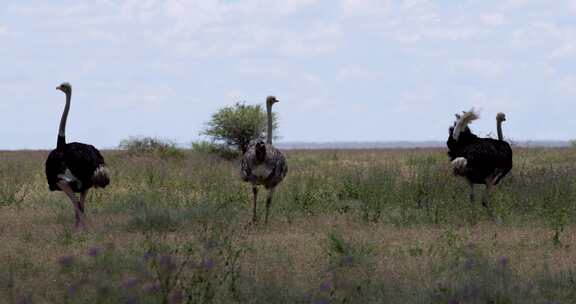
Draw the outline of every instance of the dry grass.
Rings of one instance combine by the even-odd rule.
[[[43,174],[44,152],[0,152],[0,185],[3,201],[0,213],[0,258],[3,268],[0,278],[0,292],[5,302],[64,303],[110,303],[134,300],[138,303],[167,303],[183,291],[182,303],[273,302],[376,302],[384,296],[392,302],[437,303],[458,299],[463,303],[489,303],[490,299],[510,299],[496,303],[519,303],[517,296],[529,294],[535,304],[549,299],[568,303],[575,287],[571,273],[576,262],[575,200],[576,152],[568,149],[546,150],[516,150],[515,169],[494,196],[496,217],[491,219],[481,207],[468,205],[465,183],[451,176],[443,150],[298,151],[289,151],[290,174],[277,193],[270,225],[247,226],[250,216],[250,190],[238,178],[238,164],[191,152],[177,158],[125,155],[118,152],[107,152],[106,157],[113,174],[112,185],[104,191],[93,192],[88,201],[88,229],[81,232],[74,232],[72,208],[63,193],[48,193]],[[153,275],[157,265],[142,258],[147,252],[171,257],[185,270],[168,289],[147,292],[146,285],[161,282],[164,274]],[[470,247],[474,252],[474,259],[487,265],[472,276],[482,292],[477,302],[464,300],[462,291],[470,279],[463,265],[471,258]],[[521,288],[500,290],[479,279],[485,276],[498,278],[498,272],[483,274],[497,268],[502,256],[510,260],[505,274],[514,277]],[[136,289],[123,286],[129,277],[141,278]],[[61,259],[74,255],[73,267],[69,270]],[[106,253],[94,258],[87,253],[95,248]],[[88,296],[79,295],[74,284],[79,284]],[[206,261],[215,264],[202,270]]]

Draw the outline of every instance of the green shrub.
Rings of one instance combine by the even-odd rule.
[[[176,143],[170,140],[150,137],[130,137],[130,138],[122,140],[119,145],[119,149],[123,150],[130,154],[135,155],[153,155],[163,157],[176,157],[178,158],[183,157],[183,151],[177,147]]]

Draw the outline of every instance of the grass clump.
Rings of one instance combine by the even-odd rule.
[[[197,142],[192,142],[192,151],[205,154],[215,155],[223,159],[232,160],[236,159],[242,155],[239,150],[231,148],[230,146],[222,144],[218,144],[213,142],[203,141]]]

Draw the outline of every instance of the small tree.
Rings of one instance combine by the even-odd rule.
[[[211,119],[207,124],[207,128],[200,133],[202,134],[211,137],[213,141],[220,141],[225,143],[226,145],[236,147],[243,155],[246,151],[250,142],[251,141],[265,136],[267,125],[267,115],[260,105],[246,105],[243,103],[236,103],[235,105],[222,108],[212,115]],[[273,115],[273,129],[276,130],[277,126],[277,120],[275,115]]]

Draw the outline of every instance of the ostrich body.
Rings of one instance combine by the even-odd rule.
[[[66,104],[61,119],[57,143],[57,147],[50,153],[46,161],[45,166],[46,175],[50,191],[64,191],[71,201],[75,209],[76,223],[76,227],[84,225],[85,200],[89,189],[93,187],[100,188],[105,188],[109,183],[108,171],[105,165],[104,159],[98,150],[94,146],[76,142],[72,143],[66,143],[65,132],[68,113],[70,108],[72,88],[69,83],[63,83],[57,89],[65,93],[66,97]],[[80,193],[80,199],[77,198],[76,193]]]
[[[477,119],[478,115],[472,110],[461,115],[456,115],[457,120],[454,126],[449,129],[449,137],[447,142],[449,159],[452,161],[452,166],[454,174],[466,178],[470,186],[470,201],[474,204],[474,184],[484,184],[486,188],[485,194],[482,200],[482,205],[490,211],[489,204],[489,197],[492,186],[497,185],[507,174],[512,168],[512,161],[513,155],[512,150],[509,144],[503,140],[501,124],[506,120],[504,113],[498,113],[496,118],[497,122],[498,139],[484,138],[480,138],[470,131],[468,124]]]
[[[266,142],[259,140],[250,145],[243,157],[241,165],[241,179],[252,184],[253,194],[253,213],[252,222],[257,222],[257,204],[258,186],[262,185],[269,191],[266,203],[265,223],[268,223],[269,209],[271,204],[274,191],[276,186],[281,183],[288,171],[286,160],[283,154],[272,145],[272,105],[278,101],[275,97],[271,96],[266,100],[267,112],[267,138]]]

